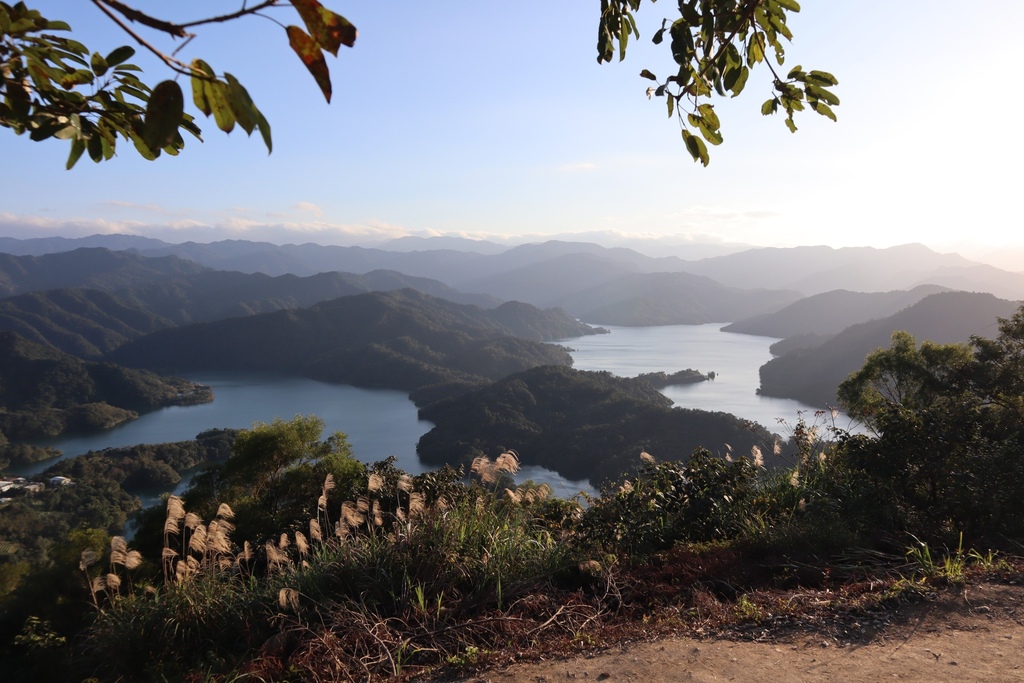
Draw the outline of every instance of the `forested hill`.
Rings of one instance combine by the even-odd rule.
[[[796,399],[815,406],[833,405],[837,402],[836,391],[840,383],[863,365],[866,355],[877,348],[888,348],[893,330],[904,330],[911,333],[919,342],[927,340],[939,343],[967,342],[971,335],[993,337],[998,333],[997,317],[1011,317],[1020,303],[996,298],[989,294],[961,292],[945,292],[932,295],[889,317],[852,326],[813,348],[795,350],[773,359],[760,368],[761,394]]]
[[[172,321],[109,293],[90,289],[68,288],[23,294],[0,300],[0,329],[16,333],[33,342],[46,345],[85,359],[95,359],[128,341],[174,325]]]
[[[671,401],[641,379],[620,378],[605,372],[584,372],[565,367],[541,367],[524,371],[465,395],[437,403],[421,410],[421,417],[437,425],[420,439],[417,449],[422,462],[433,465],[468,463],[478,454],[493,458],[506,449],[515,449],[524,465],[540,465],[573,480],[588,479],[595,487],[635,470],[642,450],[662,460],[685,459],[699,446],[718,454],[749,455],[754,444],[771,454],[772,437],[762,427],[749,428],[747,423],[732,415],[671,407]]]
[[[500,302],[485,295],[463,294],[437,281],[407,276],[393,271],[375,271],[362,275],[334,272],[302,277],[291,275],[273,276],[209,270],[172,257],[154,259],[96,249],[80,249],[72,252],[41,257],[14,257],[0,254],[0,281],[8,292],[36,288],[42,289],[0,299],[0,330],[12,330],[31,340],[89,359],[98,358],[128,341],[163,328],[309,306],[322,301],[370,291],[387,291],[409,287],[452,301],[490,307]],[[90,286],[50,289],[68,283]]]
[[[125,345],[110,354],[110,359],[130,366],[173,371],[203,370],[301,373],[314,378],[357,385],[412,390],[443,383],[478,384],[538,365],[571,365],[571,358],[564,348],[539,342],[596,333],[595,329],[578,322],[562,311],[544,310],[512,302],[490,310],[457,304],[408,289],[344,297],[305,308],[163,330]]]
[[[35,256],[16,256],[0,253],[0,295],[9,296],[33,291],[71,287],[83,287],[108,291],[178,277],[189,277],[211,270],[204,266],[173,256],[147,258],[125,252],[116,252],[101,248],[81,248],[73,251]]]
[[[108,428],[126,420],[136,418],[138,413],[169,405],[187,405],[212,400],[210,389],[185,380],[159,377],[151,372],[128,369],[111,364],[84,361],[49,347],[32,343],[11,332],[0,332],[0,432],[12,439],[25,439],[56,435],[64,432]]]
[[[833,335],[852,325],[889,316],[916,303],[927,296],[949,290],[937,285],[922,285],[909,290],[898,290],[887,292],[856,292],[845,290],[836,290],[803,298],[776,312],[743,319],[723,327],[723,331],[754,335],[785,338],[801,335]]]

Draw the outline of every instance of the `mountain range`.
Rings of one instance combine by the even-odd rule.
[[[906,330],[919,341],[929,340],[938,343],[964,343],[973,335],[992,337],[998,335],[997,317],[1011,317],[1021,302],[1004,300],[989,294],[950,291],[933,294],[890,316],[853,325],[809,348],[799,348],[772,359],[760,368],[761,394],[795,399],[817,406],[836,405],[838,385],[862,365],[867,354],[879,348],[888,348],[893,330]]]
[[[296,373],[316,379],[368,387],[419,390],[442,384],[454,387],[478,385],[537,365],[570,365],[572,360],[565,348],[541,342],[599,332],[557,310],[545,311],[514,301],[489,310],[458,304],[407,289],[342,297],[308,307],[164,329],[118,347],[107,358],[127,366],[174,372],[203,370]]]
[[[437,280],[460,291],[487,294],[502,300],[518,300],[540,306],[563,305],[563,300],[628,275],[647,273],[686,273],[708,277],[726,287],[791,291],[807,296],[838,289],[865,292],[907,290],[926,283],[966,291],[985,291],[1007,299],[1024,299],[1024,273],[1007,271],[971,261],[956,254],[941,254],[916,243],[883,249],[863,247],[834,248],[822,246],[787,248],[755,248],[702,259],[685,260],[675,256],[652,257],[624,247],[609,248],[591,243],[554,240],[508,248],[472,240],[407,240],[405,248],[415,245],[424,249],[398,250],[353,246],[287,245],[231,240],[207,244],[189,243],[175,245],[140,237],[109,235],[70,240],[56,237],[27,240],[0,238],[0,251],[16,254],[34,254],[89,245],[131,250],[148,257],[177,256],[215,269],[275,275],[290,274],[304,276],[337,271],[360,274],[382,269]],[[588,311],[612,303],[594,300]]]

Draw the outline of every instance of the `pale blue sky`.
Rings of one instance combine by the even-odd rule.
[[[205,28],[179,57],[199,57],[240,78],[272,124],[275,149],[269,157],[260,141],[237,130],[228,137],[200,116],[206,143],[188,141],[182,156],[146,163],[127,146],[115,160],[96,165],[84,157],[73,171],[63,171],[68,146],[62,142],[35,143],[0,130],[3,180],[0,203],[0,233],[18,237],[122,231],[181,241],[231,238],[347,244],[396,236],[452,233],[493,238],[605,231],[658,236],[698,235],[762,245],[884,246],[916,241],[940,247],[966,240],[995,245],[1024,243],[1018,205],[1024,137],[1019,122],[1024,96],[1017,75],[1024,4],[1016,0],[807,0],[790,24],[797,38],[787,51],[787,64],[827,70],[839,77],[838,125],[811,114],[798,118],[799,132],[791,136],[780,117],[763,118],[758,109],[771,92],[765,75],[752,79],[742,97],[719,106],[726,143],[714,149],[708,169],[693,163],[681,143],[676,121],[666,119],[663,100],[647,101],[641,68],[667,73],[671,56],[648,41],[672,3],[644,4],[638,16],[642,37],[623,64],[597,65],[595,43],[599,2],[576,0],[549,2],[328,0],[324,4],[346,15],[361,31],[355,48],[329,58],[335,101],[327,105],[276,24],[255,17],[229,26]],[[103,52],[131,41],[85,0],[31,0],[46,16],[68,20],[86,45]],[[179,20],[234,9],[238,2],[146,2],[142,8],[183,7]],[[171,74],[140,54],[153,82]],[[285,23],[299,23],[288,8],[273,12]]]

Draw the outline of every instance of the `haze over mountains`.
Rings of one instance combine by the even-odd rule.
[[[190,243],[174,245],[147,238],[113,235],[77,239],[45,238],[30,240],[0,239],[0,252],[31,255],[109,244],[112,250],[130,249],[145,257],[177,256],[214,269],[273,275],[290,274],[304,276],[325,272],[363,274],[382,269],[437,280],[462,292],[491,295],[501,300],[514,299],[541,306],[562,305],[573,296],[632,274],[686,273],[708,277],[723,286],[744,289],[789,290],[805,296],[841,289],[863,292],[881,292],[911,289],[924,283],[969,291],[985,291],[1006,299],[1024,298],[1024,273],[1006,271],[974,262],[955,254],[940,254],[920,245],[905,245],[888,249],[811,247],[752,249],[714,257],[687,261],[674,256],[650,257],[632,249],[603,247],[592,243],[553,241],[507,248],[477,241],[452,238],[422,239],[424,247],[438,242],[446,247],[406,251],[391,251],[379,248],[326,246],[313,244],[287,245],[231,240],[208,244]]]
[[[761,394],[796,399],[814,405],[835,405],[837,400],[835,391],[839,384],[862,365],[867,354],[878,348],[888,347],[893,330],[904,330],[911,333],[919,342],[927,340],[939,343],[964,343],[973,335],[994,338],[998,333],[996,318],[1010,318],[1021,302],[1000,299],[990,294],[948,291],[931,295],[890,316],[855,324],[809,348],[798,349],[774,358],[760,368]]]
[[[83,359],[112,361],[128,366],[168,372],[245,370],[296,373],[328,381],[407,390],[421,407],[465,396],[505,379],[541,365],[568,367],[572,361],[564,349],[543,342],[598,332],[578,322],[632,326],[729,322],[726,331],[782,338],[771,348],[777,357],[761,368],[761,392],[823,406],[835,402],[835,387],[898,328],[938,342],[960,341],[995,330],[995,317],[1010,315],[1024,296],[1024,276],[912,244],[889,249],[812,247],[744,250],[690,261],[672,255],[653,257],[628,248],[556,240],[512,247],[459,238],[403,238],[389,248],[287,245],[239,241],[175,244],[123,234],[84,238],[0,239],[0,314],[0,330]],[[544,391],[582,385],[571,373],[553,374]]]

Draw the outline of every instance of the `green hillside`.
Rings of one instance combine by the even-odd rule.
[[[539,365],[571,365],[571,358],[564,348],[539,342],[597,333],[562,312],[541,310],[513,302],[491,310],[457,304],[410,290],[344,297],[305,308],[165,330],[123,346],[110,355],[111,360],[134,367],[177,372],[201,370],[302,373],[313,378],[365,386],[394,388],[408,391],[442,383],[475,384]]]
[[[673,408],[671,401],[642,379],[619,378],[608,373],[576,371],[566,367],[539,367],[519,373],[468,394],[424,408],[420,416],[437,425],[420,439],[417,450],[423,462],[433,465],[469,463],[478,455],[494,456],[508,449],[516,451],[524,464],[543,466],[573,480],[588,479],[595,487],[635,470],[642,450],[664,459],[684,459],[699,446],[723,456],[730,452],[749,455],[753,445],[772,444],[773,439],[763,427],[749,428],[749,424],[729,414]]]
[[[169,405],[189,405],[213,400],[209,388],[181,379],[161,377],[146,371],[129,369],[112,364],[83,361],[55,349],[30,342],[11,332],[0,332],[0,429],[9,439],[29,439],[69,432],[109,428],[137,416],[142,412]]]

